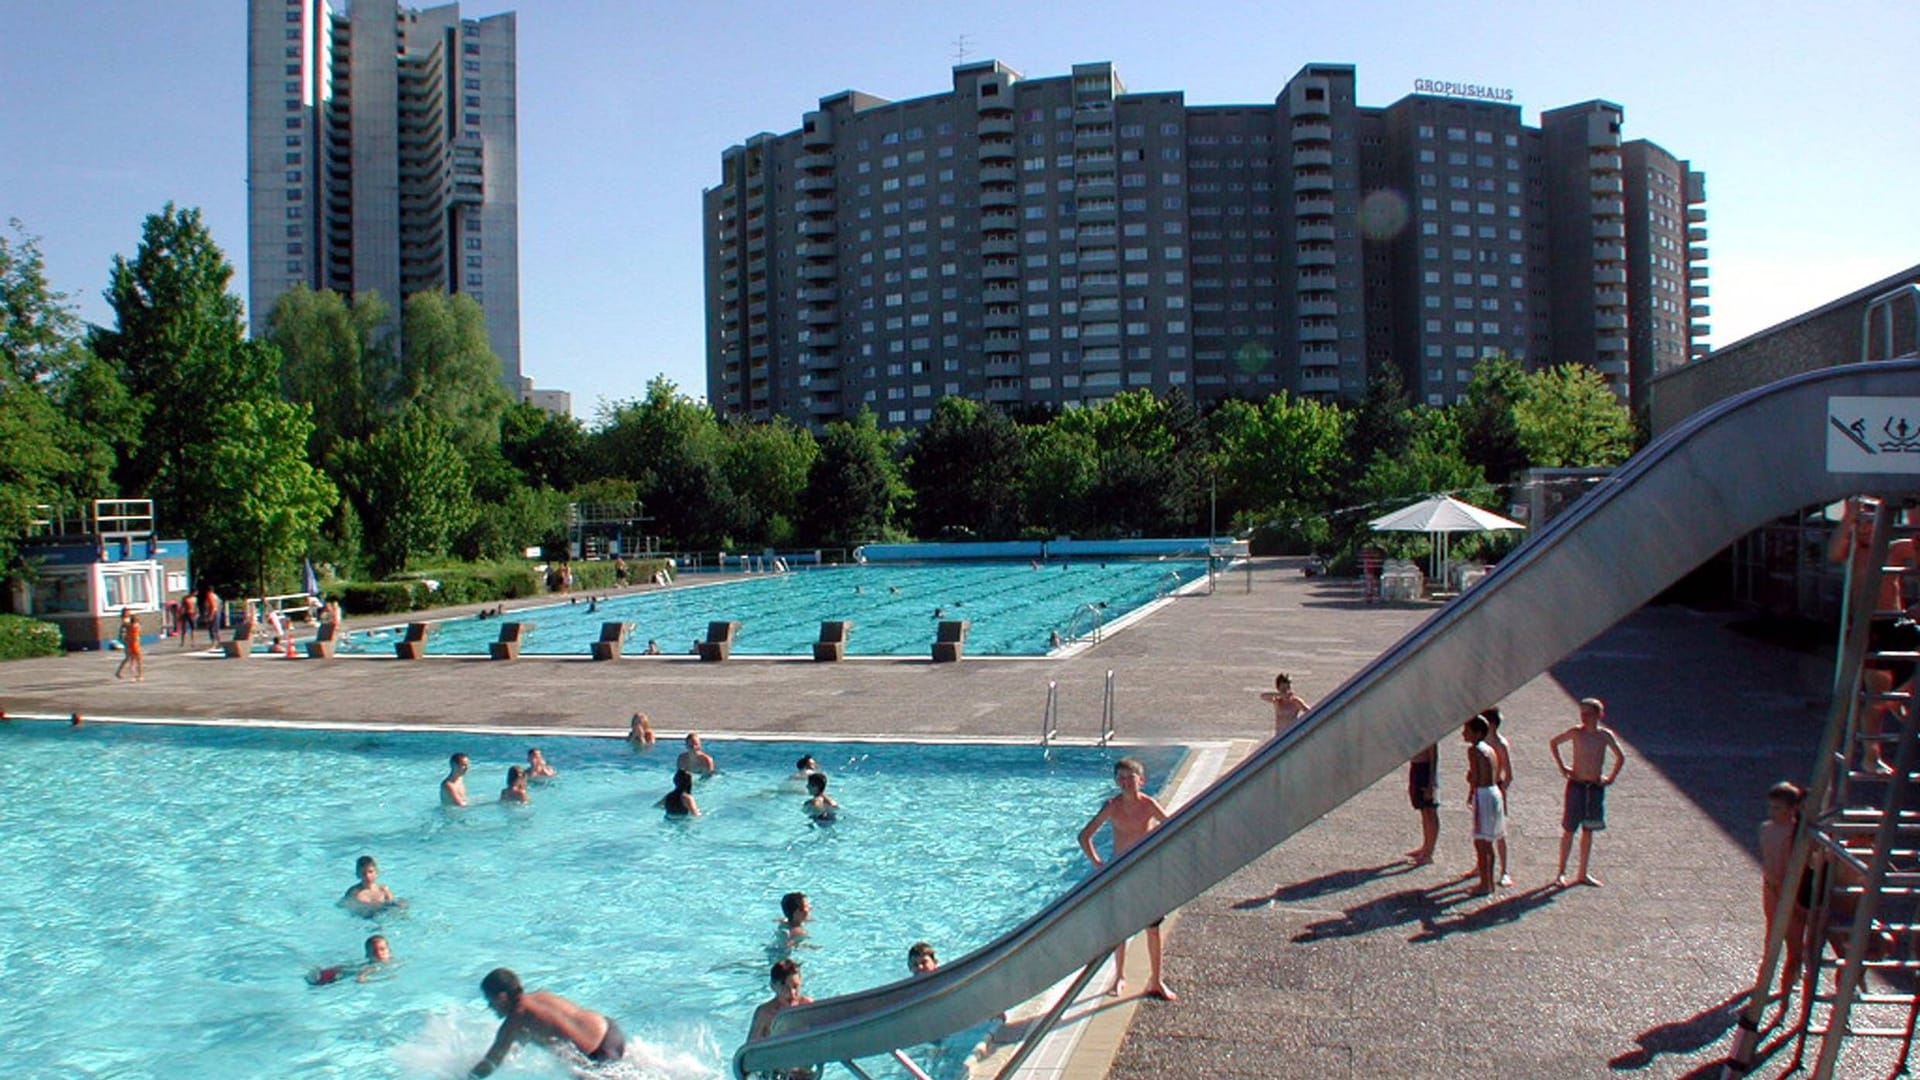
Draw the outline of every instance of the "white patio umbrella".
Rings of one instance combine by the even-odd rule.
[[[1447,562],[1449,537],[1451,533],[1525,530],[1524,525],[1449,496],[1441,495],[1428,498],[1370,521],[1368,526],[1375,531],[1425,532],[1433,535],[1434,544],[1430,565],[1430,579],[1439,576]]]

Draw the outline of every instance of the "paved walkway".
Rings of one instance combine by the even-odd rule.
[[[1465,900],[1454,876],[1471,865],[1459,748],[1443,747],[1443,840],[1437,865],[1413,871],[1397,860],[1418,838],[1400,774],[1392,775],[1184,909],[1169,945],[1168,978],[1185,1000],[1141,1008],[1113,1063],[1113,1077],[1483,1077],[1703,1075],[1725,1050],[1737,996],[1751,980],[1760,942],[1759,888],[1752,841],[1768,783],[1808,772],[1830,671],[1821,662],[1731,633],[1723,616],[1659,607],[1646,609],[1502,702],[1517,760],[1511,840],[1515,888],[1489,900]],[[1283,669],[1308,699],[1318,699],[1434,609],[1361,604],[1351,583],[1302,578],[1295,563],[1263,560],[1252,573],[1224,577],[1215,595],[1183,598],[1083,655],[1059,661],[985,660],[938,666],[922,661],[700,663],[677,657],[615,661],[527,658],[511,664],[459,659],[221,660],[152,645],[144,684],[114,682],[115,653],[81,654],[0,666],[0,705],[12,712],[209,716],[624,730],[626,715],[643,708],[662,731],[1037,737],[1048,680],[1058,680],[1063,730],[1084,737],[1097,731],[1104,673],[1114,670],[1120,735],[1145,740],[1265,737],[1270,710],[1256,696]],[[1607,887],[1552,891],[1560,787],[1545,742],[1574,719],[1575,698],[1603,696],[1629,753],[1593,863]]]

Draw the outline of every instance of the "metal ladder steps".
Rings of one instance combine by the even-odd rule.
[[[1877,890],[1883,897],[1894,896],[1920,896],[1920,872],[1889,872],[1886,876],[1886,880]],[[1836,885],[1831,888],[1834,893],[1852,896],[1864,895],[1867,887],[1860,885]],[[1895,879],[1900,879],[1900,883],[1896,883]]]
[[[1859,697],[1862,701],[1877,702],[1907,702],[1913,698],[1912,692],[1895,690],[1882,692],[1864,691],[1860,692]]]
[[[1855,769],[1849,768],[1846,775],[1848,782],[1852,784],[1875,783],[1891,783],[1895,778],[1896,774],[1873,770]],[[1920,772],[1908,774],[1910,780]]]

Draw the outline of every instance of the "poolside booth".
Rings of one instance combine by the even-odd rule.
[[[153,501],[144,499],[99,499],[75,509],[39,506],[20,549],[23,558],[36,569],[31,580],[15,576],[4,592],[4,610],[53,622],[60,627],[67,650],[101,650],[117,639],[122,609],[129,609],[140,618],[143,642],[158,640],[168,628],[167,607],[187,593],[189,582],[189,544],[185,539],[163,540],[155,534]]]

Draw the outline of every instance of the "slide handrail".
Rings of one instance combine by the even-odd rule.
[[[1903,398],[1920,405],[1920,361],[1904,360],[1811,371],[1729,399],[1655,441],[1523,544],[1478,585],[1443,608],[1342,684],[1288,733],[1269,742],[1174,813],[1164,826],[998,940],[927,975],[786,1010],[775,1019],[772,1034],[742,1046],[733,1059],[737,1075],[876,1055],[939,1038],[978,1023],[1039,993],[1124,938],[1189,901],[1405,762],[1418,750],[1455,732],[1464,717],[1504,697],[1632,612],[1734,540],[1779,517],[1856,493],[1898,496],[1920,489],[1920,455],[1866,459],[1841,447],[1833,467],[1836,398]]]

